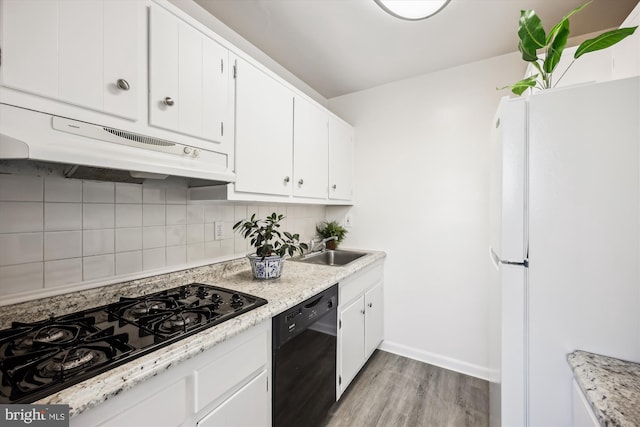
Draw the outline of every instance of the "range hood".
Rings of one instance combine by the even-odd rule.
[[[171,176],[190,178],[189,185],[193,187],[235,182],[235,175],[229,170],[227,154],[123,130],[75,120],[0,103],[0,159],[23,159],[66,164],[65,177],[141,183],[144,179],[161,179]]]

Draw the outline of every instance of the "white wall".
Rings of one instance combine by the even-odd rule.
[[[354,222],[344,246],[381,249],[388,252],[385,270],[385,349],[458,371],[485,378],[489,377],[490,285],[494,277],[488,254],[488,180],[489,176],[488,163],[490,127],[499,99],[509,93],[495,89],[522,79],[525,67],[516,53],[393,83],[329,100],[330,109],[355,126],[355,189],[356,205],[351,210]],[[341,216],[345,211],[328,208],[328,216]]]

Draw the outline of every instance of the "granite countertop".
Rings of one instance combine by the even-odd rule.
[[[601,425],[609,427],[618,426],[640,426],[640,364],[578,350],[568,355],[567,359],[573,370],[575,379],[588,400],[593,411]]]
[[[269,303],[260,307],[144,356],[53,394],[34,403],[41,404],[69,404],[70,416],[74,416],[103,402],[109,398],[131,388],[137,384],[205,351],[233,336],[263,322],[322,291],[351,275],[386,257],[385,252],[367,251],[367,255],[345,266],[340,267],[316,265],[289,261],[285,263],[281,279],[270,281],[254,281],[247,259],[240,259],[102,287],[29,302],[0,307],[0,329],[9,328],[12,321],[32,322],[44,319],[53,313],[58,316],[118,301],[121,296],[135,296],[152,293],[195,282],[219,286],[265,298]]]

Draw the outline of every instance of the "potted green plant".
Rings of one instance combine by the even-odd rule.
[[[340,242],[343,240],[348,232],[345,228],[336,221],[323,221],[321,224],[316,226],[317,235],[323,239],[334,237],[334,239],[326,242],[326,248],[331,250],[335,250]]]
[[[254,254],[247,255],[251,265],[254,278],[259,279],[275,279],[280,277],[282,273],[284,257],[287,255],[291,256],[298,251],[301,255],[308,245],[299,241],[299,235],[279,230],[281,226],[280,222],[286,217],[275,212],[263,219],[256,219],[255,212],[250,219],[241,220],[233,226],[234,230],[250,240],[251,245],[256,249]]]
[[[591,1],[574,9],[565,16],[546,34],[540,19],[534,10],[522,10],[520,15],[518,31],[519,41],[518,47],[524,61],[531,63],[536,69],[538,73],[519,81],[512,85],[500,89],[510,88],[514,94],[521,95],[529,88],[543,90],[555,87],[575,61],[585,54],[604,49],[612,46],[634,33],[637,27],[621,28],[605,32],[592,39],[586,40],[579,45],[574,55],[574,59],[561,76],[554,82],[553,73],[560,60],[569,36],[569,18],[586,7]],[[543,57],[538,56],[539,49],[544,53]]]

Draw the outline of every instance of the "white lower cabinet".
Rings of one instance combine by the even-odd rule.
[[[103,426],[131,427],[186,426],[223,426],[227,427],[238,426],[267,427],[271,425],[271,394],[269,384],[271,372],[271,322],[267,321],[244,332],[187,361],[183,362],[79,415],[70,419],[70,427]],[[189,337],[182,342],[187,345]],[[164,362],[169,366],[174,362]]]
[[[383,338],[383,264],[379,262],[340,283],[339,306],[338,314],[339,324],[338,335],[337,376],[337,396],[340,397],[381,342]]]
[[[267,372],[262,372],[261,374],[202,419],[197,423],[197,427],[266,427],[271,425],[269,402],[264,397],[265,390],[267,389]]]

